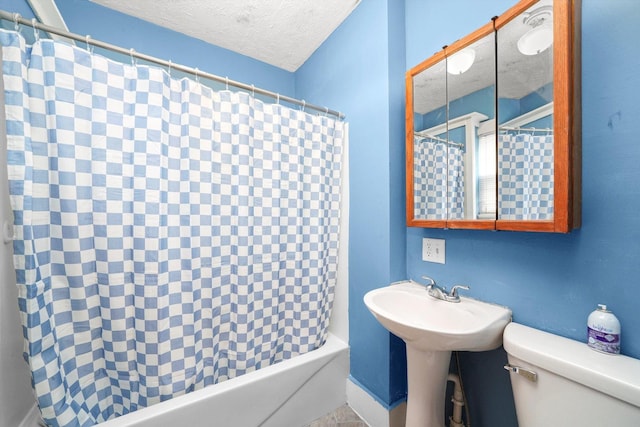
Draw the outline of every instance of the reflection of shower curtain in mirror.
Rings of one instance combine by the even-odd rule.
[[[462,149],[426,139],[415,139],[414,146],[414,216],[418,219],[440,220],[451,219],[462,219],[464,215],[464,166]]]
[[[535,135],[522,133],[520,134],[501,134],[499,138],[498,167],[498,218],[509,220],[553,220],[554,183],[553,179],[554,175],[553,135]]]

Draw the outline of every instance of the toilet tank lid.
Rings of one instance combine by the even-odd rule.
[[[569,379],[636,406],[640,408],[640,360],[622,355],[608,355],[597,352],[589,348],[587,344],[512,322],[504,329],[503,344],[507,353],[521,360],[558,375]]]

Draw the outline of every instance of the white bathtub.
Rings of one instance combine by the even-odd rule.
[[[201,427],[300,427],[344,404],[346,400],[346,384],[349,362],[348,345],[335,336],[330,334],[325,344],[319,349],[218,384],[172,399],[102,423],[100,427],[174,427],[178,426]]]

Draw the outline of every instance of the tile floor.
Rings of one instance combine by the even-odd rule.
[[[345,404],[334,411],[314,421],[306,426],[304,427],[369,427],[349,406]]]

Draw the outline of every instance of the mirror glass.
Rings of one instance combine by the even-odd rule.
[[[446,48],[440,55],[441,59],[435,56],[432,64],[413,77],[413,115],[414,135],[413,158],[413,182],[414,220],[450,220],[496,219],[495,200],[495,74],[495,33],[491,30],[474,42]]]
[[[497,161],[497,215],[499,220],[553,220],[554,210],[554,184],[553,63],[553,0],[540,0],[497,30],[498,128]]]
[[[447,147],[437,141],[447,141],[447,108],[446,62],[444,55],[440,55],[441,59],[423,71],[413,77],[413,121],[414,125],[413,158],[413,194],[414,218],[424,220],[447,220]],[[433,133],[431,129],[440,129]]]
[[[445,49],[447,60],[448,131],[446,139],[448,166],[448,220],[495,219],[495,209],[490,209],[485,205],[487,199],[491,201],[495,200],[495,167],[491,167],[490,163],[495,157],[495,87],[495,33],[491,31],[473,43],[455,50]]]

